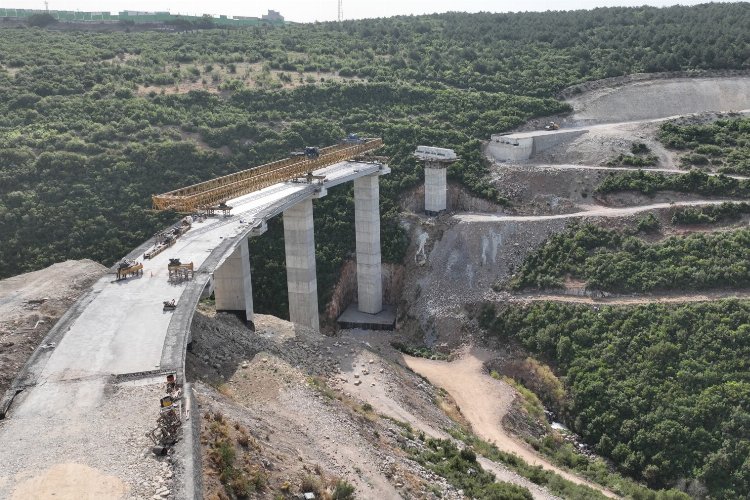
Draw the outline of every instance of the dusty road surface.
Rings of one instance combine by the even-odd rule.
[[[529,463],[553,471],[568,480],[594,488],[610,498],[618,498],[615,494],[606,489],[559,468],[542,457],[531,448],[509,434],[502,426],[501,421],[508,412],[516,392],[504,382],[492,378],[484,371],[484,364],[492,356],[491,352],[476,347],[467,349],[456,361],[449,362],[404,356],[405,361],[409,368],[429,380],[432,384],[443,388],[452,396],[460,408],[462,413],[470,423],[475,434],[496,445],[503,451],[514,453]]]
[[[701,200],[699,201],[693,201],[666,203],[658,203],[647,205],[628,207],[607,207],[596,205],[581,205],[582,211],[566,214],[538,215],[511,215],[489,214],[456,214],[455,218],[462,222],[496,222],[511,221],[515,222],[530,221],[538,221],[590,217],[624,217],[642,212],[679,206],[696,206],[717,205],[733,200]]]
[[[731,299],[750,299],[750,291],[733,291],[700,292],[689,294],[654,294],[630,296],[616,296],[597,298],[585,296],[546,293],[511,295],[509,299],[517,302],[540,301],[547,301],[602,305],[631,305],[657,303],[670,303],[703,302]]]

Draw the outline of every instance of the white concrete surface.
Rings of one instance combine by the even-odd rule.
[[[383,294],[382,280],[380,226],[379,195],[379,175],[374,175],[357,178],[354,183],[356,250],[358,297],[358,310],[363,313],[376,314],[382,310]]]
[[[212,279],[215,296],[216,311],[244,312],[248,322],[253,322],[253,301],[248,242],[247,238],[243,238],[232,254],[214,271]]]
[[[436,213],[446,210],[447,206],[447,165],[434,162],[426,162],[425,167],[425,211],[429,213]]]
[[[290,322],[306,326],[315,329],[319,329],[319,322],[314,231],[312,198],[308,198],[285,211],[283,217],[289,308]]]
[[[588,129],[562,129],[551,131],[542,130],[538,131],[517,133],[492,135],[487,150],[489,155],[498,161],[522,161],[527,160],[536,154],[562,143],[570,141],[588,131]]]
[[[134,446],[110,450],[122,430],[133,425],[131,416],[119,411],[104,415],[107,421],[94,423],[87,418],[87,409],[105,408],[115,403],[119,407],[129,407],[120,383],[112,375],[135,375],[164,368],[182,370],[183,357],[177,356],[164,361],[169,346],[185,346],[166,335],[188,335],[191,315],[180,314],[194,309],[200,294],[183,294],[191,289],[187,283],[173,284],[168,281],[167,263],[172,256],[194,264],[197,280],[207,281],[208,275],[234,254],[237,246],[272,217],[325,189],[364,176],[391,172],[386,166],[371,163],[344,162],[313,172],[327,177],[322,186],[303,183],[282,183],[227,202],[233,209],[231,217],[211,218],[196,224],[171,247],[153,259],[144,261],[144,275],[115,283],[113,274],[105,275],[71,309],[69,321],[60,321],[53,331],[59,338],[54,346],[39,350],[20,378],[23,382],[4,420],[0,420],[0,498],[10,498],[21,481],[40,475],[54,465],[72,462],[84,464],[119,478],[133,490],[137,489],[127,471],[143,460],[142,452],[150,445],[144,435],[155,422],[158,414],[158,397],[150,404],[132,400],[134,411],[151,411],[152,415],[144,419],[148,426],[130,429],[125,437]],[[162,311],[162,300],[177,299],[178,309],[173,313]],[[144,384],[159,384],[162,377],[143,379]],[[40,441],[49,443],[49,447],[39,446]],[[103,450],[94,455],[86,450]]]

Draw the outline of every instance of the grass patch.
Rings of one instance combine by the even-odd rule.
[[[602,493],[587,486],[576,484],[538,466],[532,466],[516,455],[499,450],[495,445],[482,440],[464,429],[457,426],[446,431],[473,449],[477,453],[491,460],[504,465],[520,475],[562,497],[579,500],[602,499],[606,498]],[[652,490],[610,471],[602,460],[598,459],[592,462],[579,454],[573,458],[574,449],[569,445],[562,450],[551,453],[550,458],[564,468],[568,467],[590,480],[608,488],[616,493],[630,498],[656,500],[689,500],[689,495],[673,490]],[[540,452],[544,453],[554,446],[551,442],[538,442]],[[566,464],[576,465],[571,468]]]
[[[328,386],[326,382],[322,377],[312,376],[313,377],[308,377],[307,381],[309,386],[327,398],[332,400],[341,399],[336,392]]]
[[[391,346],[395,349],[410,356],[424,358],[434,360],[439,360],[444,361],[449,359],[448,355],[435,351],[427,347],[415,347],[399,342],[393,341],[395,342],[391,342]]]
[[[484,470],[476,460],[476,454],[469,448],[459,449],[452,441],[430,438],[425,441],[426,449],[412,453],[412,458],[426,468],[446,479],[453,486],[464,491],[466,497],[477,499],[532,500],[531,493],[525,488],[503,482],[495,482],[495,475]]]

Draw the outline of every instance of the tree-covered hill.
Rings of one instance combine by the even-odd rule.
[[[504,339],[514,338],[530,351],[553,364],[564,378],[569,400],[568,423],[603,455],[612,458],[622,471],[643,479],[653,488],[677,484],[696,498],[731,499],[749,498],[750,491],[750,373],[748,366],[750,351],[750,304],[746,301],[726,300],[720,302],[677,305],[653,304],[632,307],[594,307],[549,303],[502,307],[485,306],[479,320],[492,334]]]
[[[456,148],[463,159],[452,166],[450,174],[480,196],[504,202],[484,178],[486,167],[479,151],[480,139],[518,125],[531,117],[563,112],[567,106],[551,98],[555,91],[581,81],[633,72],[684,69],[748,68],[749,3],[659,9],[647,7],[525,14],[453,14],[235,30],[208,30],[184,33],[47,31],[37,28],[0,30],[0,278],[38,268],[66,258],[92,257],[109,265],[175,216],[149,212],[150,195],[275,159],[302,145],[334,143],[348,131],[384,137],[394,173],[383,179],[383,238],[386,259],[399,260],[405,244],[396,220],[398,194],[419,182],[422,172],[408,155],[419,142]],[[342,186],[317,205],[319,282],[324,293],[353,243],[353,223],[346,209],[351,206],[350,192]],[[284,295],[283,262],[268,234],[254,245],[254,257],[269,264],[254,267],[255,279],[275,285],[255,303],[283,316],[275,296]]]

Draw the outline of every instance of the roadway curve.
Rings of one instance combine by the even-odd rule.
[[[492,352],[477,348],[470,348],[461,353],[459,358],[450,362],[433,360],[408,356],[404,356],[405,363],[413,371],[429,380],[431,384],[443,388],[449,393],[461,410],[461,414],[470,422],[473,432],[483,439],[494,444],[502,451],[514,453],[528,463],[551,471],[572,482],[590,487],[611,498],[619,498],[616,494],[601,486],[586,480],[553,464],[529,446],[507,432],[502,425],[502,421],[516,396],[515,390],[503,381],[493,379],[486,372],[484,364],[494,356]]]
[[[147,450],[151,444],[144,434],[155,426],[165,372],[175,372],[184,381],[184,363],[193,314],[211,273],[229,256],[241,239],[263,231],[265,221],[306,198],[323,194],[321,190],[370,174],[390,172],[386,166],[372,163],[342,162],[314,172],[326,178],[322,186],[303,183],[282,183],[230,201],[234,217],[214,218],[193,225],[172,247],[144,263],[144,275],[117,282],[110,273],[102,278],[63,316],[24,367],[0,405],[0,452],[0,498],[19,499],[43,496],[47,491],[63,492],[71,498],[90,498],[91,491],[101,495],[101,484],[109,484],[109,498],[154,496],[152,485],[140,481],[153,478],[156,465]],[[192,498],[200,493],[200,471],[194,471],[192,435],[188,427],[179,445],[174,493],[177,498]],[[168,281],[167,263],[170,257],[193,262],[197,270],[193,281],[175,285]],[[178,308],[174,313],[162,312],[162,300],[177,298]],[[127,257],[139,260],[153,242],[146,242]],[[62,472],[71,470],[81,472],[73,475]]]

